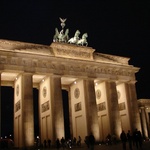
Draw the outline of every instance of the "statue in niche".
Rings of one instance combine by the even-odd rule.
[[[75,33],[74,37],[70,38],[68,41],[68,43],[73,44],[77,44],[77,43],[79,39],[80,31],[78,29]]]

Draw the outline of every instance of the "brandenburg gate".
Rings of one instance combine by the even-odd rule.
[[[16,147],[33,146],[34,144],[34,123],[33,88],[37,88],[39,91],[38,103],[39,107],[39,116],[40,136],[41,142],[45,139],[51,139],[54,144],[56,139],[64,137],[64,123],[62,95],[62,89],[67,90],[69,99],[69,115],[71,135],[76,138],[80,135],[82,139],[83,139],[92,132],[94,135],[97,141],[105,140],[108,133],[115,134],[118,139],[122,130],[128,131],[129,130],[133,131],[136,128],[141,130],[141,125],[137,101],[135,84],[136,82],[135,75],[140,69],[129,64],[129,58],[105,54],[101,53],[97,53],[94,49],[90,47],[58,42],[52,42],[50,46],[7,40],[0,40],[0,70],[1,78],[0,82],[1,86],[12,86],[14,89],[14,142]]]
[[[84,138],[92,132],[95,137],[96,141],[104,141],[107,135],[110,134],[115,135],[118,140],[122,129],[126,132],[129,130],[134,131],[136,127],[138,130],[142,130],[137,100],[136,89],[135,85],[136,81],[135,75],[140,69],[129,64],[129,58],[101,53],[97,53],[92,47],[89,47],[86,38],[88,37],[87,32],[83,34],[81,40],[79,37],[81,31],[77,30],[73,38],[68,37],[69,30],[64,31],[65,23],[66,19],[61,19],[60,17],[62,29],[59,33],[56,27],[53,41],[50,46],[9,40],[0,39],[0,86],[12,86],[14,89],[14,139],[15,147],[30,147],[34,145],[34,115],[33,92],[33,88],[38,88],[38,109],[39,115],[40,141],[51,139],[52,143],[54,144],[57,138],[65,137],[63,101],[62,94],[62,90],[68,91],[69,111],[70,133],[72,137],[76,137],[77,139],[79,135],[84,143]]]

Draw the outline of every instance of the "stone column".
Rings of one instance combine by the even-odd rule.
[[[143,136],[146,140],[148,138],[148,134],[147,125],[146,116],[145,107],[141,107],[141,120],[142,128]]]
[[[120,139],[120,134],[122,129],[121,128],[121,120],[119,112],[118,99],[116,87],[116,85],[115,81],[107,81],[106,84],[106,90],[107,98],[108,108],[108,112],[110,123],[110,127],[111,133],[109,134],[115,134],[118,139]]]
[[[55,141],[58,137],[60,140],[63,136],[64,138],[64,119],[63,106],[62,95],[61,82],[61,78],[58,76],[52,76],[51,79],[50,84],[51,88],[50,86],[51,92],[51,102],[52,108],[51,106],[52,112],[51,110],[52,114],[52,118],[53,130],[53,138]]]
[[[1,103],[1,71],[0,74],[0,138],[1,136],[1,106],[2,108]]]
[[[73,128],[72,117],[72,113],[71,113],[73,108],[71,106],[71,97],[70,88],[69,86],[66,90],[68,91],[68,96],[69,110],[69,115],[70,129],[70,136],[73,137]]]
[[[87,130],[88,134],[90,134],[92,132],[95,137],[95,138],[98,142],[99,138],[99,130],[98,119],[97,106],[96,102],[95,91],[94,80],[92,79],[86,79],[88,80],[84,80],[84,84],[85,98],[86,107],[87,123],[87,128],[88,132]]]
[[[25,147],[30,147],[34,145],[34,119],[33,102],[33,96],[32,75],[30,74],[23,74],[22,79],[22,120],[23,132],[22,130],[23,134],[23,142]]]
[[[129,98],[131,106],[130,108],[131,122],[131,126],[133,132],[136,128],[141,131],[141,124],[139,111],[137,101],[137,97],[136,93],[135,82],[129,82],[128,85]]]
[[[147,127],[148,137],[150,137],[150,124],[149,111],[148,112],[146,108],[145,112],[146,116]]]

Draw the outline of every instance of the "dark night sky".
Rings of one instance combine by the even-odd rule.
[[[60,31],[61,29],[59,17],[63,18],[67,18],[66,24],[65,28],[69,28],[69,36],[72,37],[77,29],[80,30],[81,34],[88,32],[88,40],[89,46],[94,48],[97,52],[121,56],[128,57],[130,58],[129,64],[142,69],[136,74],[136,78],[138,82],[136,84],[137,91],[137,95],[138,99],[143,98],[150,98],[150,60],[149,56],[150,46],[150,1],[147,0],[138,2],[139,1],[113,1],[103,0],[99,1],[91,0],[63,0],[59,1],[47,0],[17,0],[19,1],[11,0],[1,0],[0,5],[0,39],[4,39],[41,44],[50,45],[52,41],[56,26]]]

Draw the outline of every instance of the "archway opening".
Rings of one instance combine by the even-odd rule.
[[[5,137],[13,139],[13,133],[14,135],[13,126],[14,126],[13,122],[14,106],[14,89],[11,87],[5,86],[1,86],[1,137],[3,138],[7,138]]]
[[[34,113],[34,135],[36,140],[37,136],[39,136],[39,107],[38,109],[39,105],[38,99],[39,95],[38,97],[39,93],[39,90],[37,88],[33,88],[33,99]]]
[[[69,111],[69,104],[68,95],[68,91],[64,90],[62,90],[63,105],[64,115],[64,120],[65,134],[65,138],[66,140],[71,138],[70,131],[70,126]]]
[[[7,86],[1,86],[1,137],[4,138],[9,138],[13,139],[14,131],[14,100],[14,88]],[[39,136],[39,123],[38,102],[38,89],[34,88],[33,89],[33,95],[34,117],[34,133],[35,137]]]

